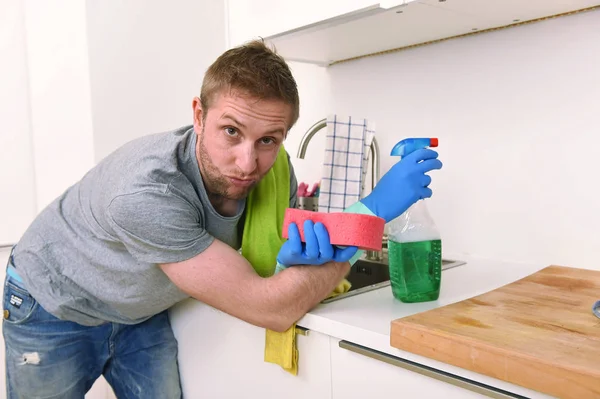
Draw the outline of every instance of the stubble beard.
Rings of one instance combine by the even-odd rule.
[[[200,136],[199,135],[198,145],[196,153],[198,159],[200,163],[200,170],[204,183],[207,192],[210,197],[231,200],[242,200],[246,198],[255,185],[244,188],[238,188],[232,187],[233,185],[218,169],[214,164],[207,152],[204,142],[204,127]]]

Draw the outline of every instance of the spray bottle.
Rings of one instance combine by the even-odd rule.
[[[425,200],[419,200],[401,215],[388,223],[388,253],[391,287],[395,298],[405,303],[424,302],[438,299],[440,291],[442,258],[441,257],[441,238],[436,226],[428,211]],[[412,138],[403,140],[396,144],[392,150],[390,155],[403,157],[418,149],[429,147],[437,147],[439,141],[435,138]]]

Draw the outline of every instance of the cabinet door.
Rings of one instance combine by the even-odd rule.
[[[171,312],[172,326],[178,341],[179,353],[179,364],[184,398],[235,398],[248,397],[252,398],[325,399],[331,398],[331,386],[329,337],[310,330],[307,336],[298,335],[299,365],[298,375],[294,376],[283,370],[280,366],[264,362],[265,330],[251,325],[192,299],[177,305]]]
[[[393,365],[371,356],[380,353],[367,348],[349,345],[348,349],[340,347],[339,340],[332,338],[331,347],[332,385],[333,399],[346,399],[371,397],[375,398],[396,397],[428,399],[432,398],[457,399],[471,399],[488,397],[437,379],[414,371]],[[360,353],[361,349],[366,352]]]
[[[304,0],[300,1],[282,0],[228,0],[228,15],[230,46],[234,46],[257,37],[265,37],[285,32],[294,29],[371,7],[376,7],[379,3],[372,0]]]

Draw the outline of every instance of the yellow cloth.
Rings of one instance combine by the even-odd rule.
[[[334,290],[327,298],[328,299],[344,293],[348,292],[351,287],[351,283],[348,280],[344,279]]]
[[[298,361],[299,355],[296,340],[296,323],[287,330],[281,333],[270,330],[266,330],[265,343],[265,350],[264,361],[277,364],[285,370],[293,375],[297,375],[298,369]],[[351,285],[345,278],[327,298],[331,298],[348,291]]]
[[[272,276],[275,270],[276,258],[281,246],[285,241],[282,235],[283,222],[286,210],[289,206],[290,186],[290,175],[287,154],[282,145],[272,168],[252,191],[248,198],[246,206],[246,216],[242,240],[242,255],[250,262],[257,273],[263,277]],[[296,342],[296,326],[295,324],[286,331],[281,333],[266,329],[264,361],[277,364],[293,375],[297,375],[298,359],[298,352]],[[349,291],[350,284],[347,280],[343,280],[329,297]]]
[[[266,329],[265,342],[265,346],[264,361],[280,365],[284,370],[294,375],[297,375],[298,367],[298,357],[299,357],[296,340],[296,326],[295,324],[286,331],[281,333]]]

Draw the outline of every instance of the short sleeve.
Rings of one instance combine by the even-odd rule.
[[[171,193],[166,193],[155,191],[142,191],[130,194],[121,195],[112,200],[108,208],[108,220],[116,237],[121,241],[129,252],[139,261],[153,263],[168,263],[177,262],[189,259],[204,251],[215,239],[204,229],[204,222],[200,213],[191,203]]]

